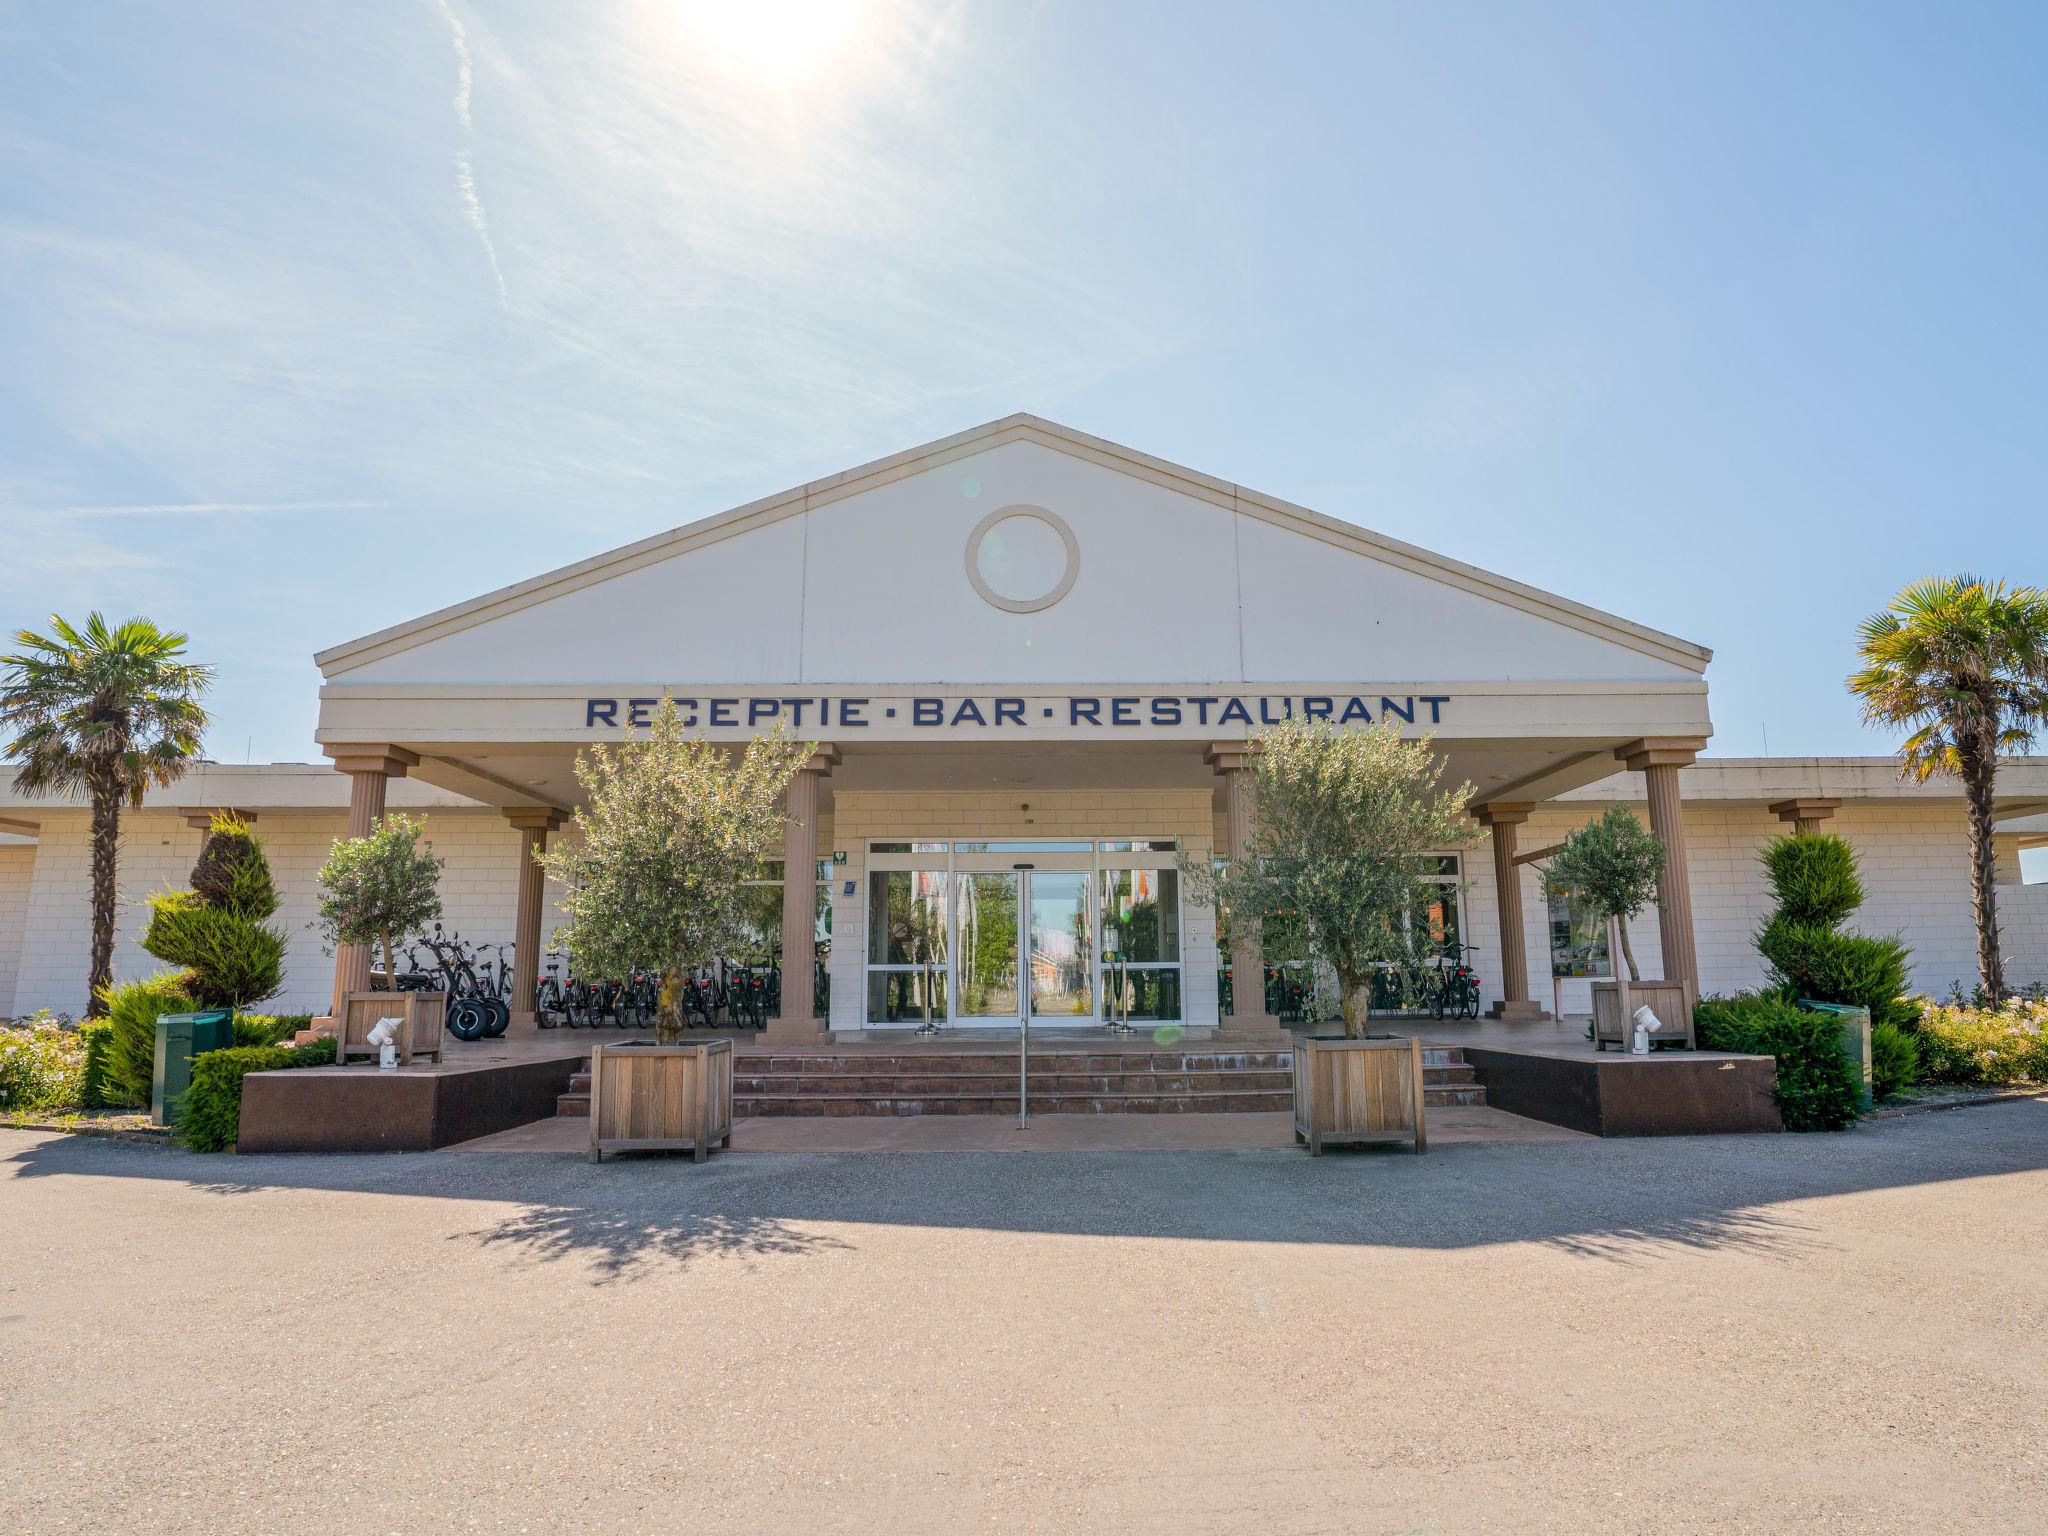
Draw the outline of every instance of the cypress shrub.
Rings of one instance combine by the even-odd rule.
[[[233,1019],[234,1042],[237,1047],[266,1047],[286,1043],[294,1033],[309,1026],[312,1016],[307,1014],[273,1015],[243,1014]]]
[[[86,1020],[79,1028],[84,1054],[79,1093],[79,1109],[93,1110],[117,1107],[107,1097],[108,1087],[107,1076],[113,1029],[110,1021],[104,1018]]]
[[[1912,1033],[1894,1024],[1874,1025],[1871,1036],[1872,1084],[1873,1099],[1881,1100],[1920,1080],[1922,1067],[1919,1042]]]
[[[215,814],[209,841],[193,871],[191,891],[161,892],[150,897],[151,919],[142,942],[148,952],[191,973],[189,990],[200,1006],[237,1010],[275,995],[282,988],[285,937],[267,922],[280,905],[261,842],[238,816],[225,812]]]
[[[104,1108],[146,1108],[150,1105],[158,1014],[194,1012],[198,1005],[186,988],[189,979],[185,972],[164,972],[156,976],[107,988],[101,993],[108,1028],[100,1090]]]
[[[1837,835],[1796,832],[1773,840],[1761,853],[1778,905],[1756,936],[1755,945],[1770,967],[1772,984],[1797,998],[1867,1007],[1873,1026],[1910,1027],[1918,1012],[1906,997],[1910,952],[1897,936],[1872,936],[1840,931],[1840,926],[1862,903],[1864,892],[1853,847]]]
[[[232,1151],[238,1139],[243,1080],[249,1073],[324,1065],[334,1062],[337,1043],[330,1037],[298,1047],[263,1046],[239,1047],[204,1053],[194,1058],[191,1085],[185,1101],[179,1134],[188,1148],[200,1152]]]
[[[1731,998],[1703,998],[1694,1011],[1699,1044],[1706,1049],[1773,1056],[1778,1064],[1774,1093],[1787,1131],[1835,1131],[1853,1124],[1859,1118],[1862,1089],[1860,1073],[1841,1053],[1839,1024],[1832,1015],[1803,1010],[1782,997],[1744,993]]]

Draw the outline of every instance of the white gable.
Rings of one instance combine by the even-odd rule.
[[[1697,648],[1357,530],[1022,417],[975,435],[828,481],[322,655],[335,683],[458,685],[647,682],[762,684],[1196,683],[1696,680],[1706,661]],[[1011,505],[1046,508],[1071,529],[1079,564],[1066,595],[1039,612],[1006,612],[979,593],[968,572],[969,539],[988,515]],[[1035,564],[1064,566],[1056,536],[1036,525],[1047,543]]]

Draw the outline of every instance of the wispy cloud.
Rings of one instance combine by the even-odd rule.
[[[467,218],[476,232],[487,256],[502,303],[509,304],[509,297],[496,250],[490,232],[487,214],[477,190],[469,143],[465,143],[455,157],[458,190]],[[466,139],[474,139],[474,125],[471,110],[473,90],[473,63],[464,26],[445,0],[436,0],[437,8],[448,26],[457,61],[457,86],[452,104]]]
[[[253,515],[288,515],[297,513],[376,509],[391,506],[388,501],[348,499],[330,500],[261,502],[207,502],[74,506],[45,509],[42,515],[56,517],[165,517],[187,515],[226,516]]]

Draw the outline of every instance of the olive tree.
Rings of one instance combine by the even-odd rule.
[[[1243,914],[1282,915],[1316,958],[1328,964],[1338,979],[1347,1036],[1366,1032],[1373,974],[1379,965],[1411,958],[1408,921],[1424,876],[1435,869],[1429,855],[1469,844],[1478,834],[1465,813],[1473,786],[1441,787],[1445,764],[1425,738],[1405,741],[1392,721],[1360,731],[1342,731],[1327,720],[1290,719],[1251,737],[1253,790],[1248,856],[1219,865],[1183,852],[1178,864],[1193,900]]]
[[[582,975],[621,977],[639,968],[661,976],[656,1040],[671,1045],[682,1036],[684,988],[694,969],[742,947],[750,937],[743,882],[757,875],[764,859],[780,844],[786,820],[777,801],[816,745],[792,741],[782,729],[754,739],[737,755],[683,731],[672,697],[665,693],[649,734],[579,753],[575,770],[585,798],[574,818],[575,833],[539,856],[550,878],[566,889],[560,904],[566,919],[557,934]]]
[[[380,816],[368,836],[338,838],[318,874],[319,908],[314,926],[331,945],[368,946],[382,941],[389,986],[397,987],[397,938],[441,917],[442,908],[438,884],[445,862],[422,842],[423,824],[399,813]]]
[[[1570,890],[1604,921],[1615,918],[1631,982],[1641,979],[1628,934],[1627,920],[1659,900],[1659,885],[1665,865],[1665,848],[1661,840],[1646,828],[1628,806],[1612,805],[1598,818],[1578,828],[1565,839],[1548,861],[1546,876],[1551,884]]]

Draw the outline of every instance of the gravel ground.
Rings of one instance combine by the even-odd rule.
[[[1428,1156],[1232,1151],[1064,1154],[743,1155],[589,1163],[544,1155],[209,1159],[142,1144],[0,1131],[0,1532],[928,1531],[2026,1531],[2048,1530],[2048,1101],[1871,1123],[1849,1135],[1449,1146]]]

